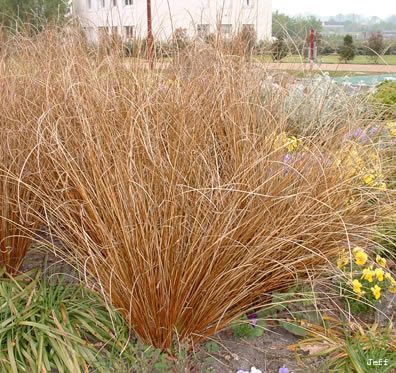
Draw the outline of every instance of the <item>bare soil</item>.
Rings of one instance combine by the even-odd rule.
[[[236,338],[231,330],[224,331],[216,335],[210,342],[215,342],[220,351],[210,352],[204,345],[199,348],[191,362],[190,367],[185,373],[235,373],[239,370],[250,371],[251,367],[255,367],[263,373],[278,373],[280,367],[285,366],[289,369],[289,373],[306,372],[304,373],[316,372],[320,373],[325,371],[323,367],[323,360],[310,358],[303,359],[289,347],[300,339],[278,325],[277,321],[267,321],[266,329],[262,337],[246,338]],[[35,244],[24,260],[21,270],[26,271],[37,269],[41,271],[44,278],[51,281],[57,281],[60,277],[66,282],[77,283],[81,281],[78,272],[53,253],[47,250],[39,244]],[[371,324],[376,320],[381,324],[387,325],[390,319],[396,317],[396,295],[385,298],[375,314],[363,316],[361,320]],[[332,308],[327,302],[321,305],[327,309]],[[277,315],[277,318],[282,318],[282,313]]]

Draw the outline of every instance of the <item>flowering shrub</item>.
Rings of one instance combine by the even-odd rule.
[[[340,255],[337,261],[337,265],[343,272],[347,281],[341,284],[342,292],[346,297],[351,309],[356,312],[361,311],[367,311],[370,306],[380,301],[385,292],[396,293],[396,281],[387,269],[387,263],[386,259],[378,255],[373,261],[362,247],[355,247],[352,252],[352,259],[345,250]]]
[[[343,167],[349,177],[356,177],[359,184],[368,187],[377,189],[380,191],[385,191],[387,187],[384,176],[382,172],[382,165],[380,156],[373,147],[367,147],[355,141],[348,141],[346,143],[336,156],[336,164],[341,167]]]
[[[392,137],[396,137],[396,122],[388,122],[386,125],[387,128],[389,132],[389,135]]]
[[[374,101],[380,104],[387,105],[391,106],[396,104],[396,82],[387,80],[389,81],[385,81],[378,85],[376,91],[373,95]]]

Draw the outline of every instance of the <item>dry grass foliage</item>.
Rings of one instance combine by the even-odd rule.
[[[24,77],[16,73],[5,59],[5,55],[3,53],[0,57],[0,130],[1,134],[0,149],[0,266],[5,268],[11,274],[17,273],[24,258],[27,250],[31,243],[34,232],[39,227],[39,220],[36,215],[40,208],[36,195],[29,185],[36,184],[38,175],[34,154],[35,139],[32,131],[31,122],[36,120],[28,101],[24,99],[25,89],[23,82]]]
[[[318,273],[335,258],[340,248],[353,241],[365,245],[379,204],[367,204],[367,193],[375,194],[360,187],[356,176],[351,176],[334,162],[334,155],[339,151],[346,132],[359,125],[358,121],[345,129],[318,129],[313,135],[301,139],[301,149],[291,162],[286,162],[287,147],[279,143],[279,134],[290,131],[287,114],[282,111],[285,97],[275,91],[264,94],[261,79],[265,72],[242,61],[224,57],[215,50],[194,48],[182,62],[164,70],[148,71],[138,64],[128,65],[116,55],[99,60],[94,53],[89,53],[80,38],[73,33],[48,31],[34,40],[20,38],[16,43],[10,41],[7,58],[2,60],[4,70],[18,69],[19,74],[9,74],[1,78],[2,90],[1,106],[2,124],[12,122],[21,129],[27,122],[35,124],[37,168],[48,173],[36,186],[44,208],[43,218],[51,231],[66,247],[65,255],[76,263],[98,290],[104,293],[123,314],[133,330],[145,341],[166,349],[175,339],[196,342],[228,326],[231,321],[253,307],[268,302],[271,292],[288,287],[298,277]],[[351,194],[355,195],[354,202],[348,204]]]

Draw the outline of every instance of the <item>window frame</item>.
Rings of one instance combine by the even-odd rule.
[[[127,25],[129,26],[124,26],[123,30],[124,32],[124,36],[126,40],[131,40],[135,39],[136,35],[136,29],[134,25]],[[128,30],[130,30],[133,32],[128,32]]]
[[[196,32],[198,37],[205,37],[209,35],[210,33],[210,24],[197,24]],[[199,29],[202,28],[202,30]]]
[[[248,9],[254,8],[254,0],[243,0],[243,7],[246,8],[250,8]]]
[[[233,26],[230,22],[229,24],[221,24],[220,27],[220,33],[224,35],[232,35],[233,30]],[[229,30],[224,30],[226,28]]]
[[[221,1],[220,5],[221,9],[226,9],[224,10],[232,9],[233,5],[233,0],[221,0]]]

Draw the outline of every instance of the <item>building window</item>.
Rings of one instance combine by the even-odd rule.
[[[198,24],[197,27],[197,35],[202,38],[208,36],[210,32],[210,25],[208,24]]]
[[[243,24],[242,29],[244,31],[254,32],[255,30],[255,26],[252,24]]]
[[[127,40],[133,39],[135,36],[135,27],[133,26],[125,26],[124,29],[124,35]]]
[[[106,7],[105,6],[105,0],[99,0],[99,6],[102,8]]]
[[[243,0],[243,6],[245,7],[252,8],[253,6],[253,1],[255,0]]]
[[[232,30],[232,24],[221,24],[220,29],[220,33],[225,36],[231,36]]]
[[[132,5],[133,5],[133,0],[124,0],[125,2],[125,6]]]
[[[117,0],[112,0],[112,3],[113,7],[117,7]]]
[[[103,37],[107,35],[108,35],[108,28],[106,27],[98,27],[98,32],[101,37]]]
[[[232,0],[221,0],[221,2],[220,3],[222,8],[227,9],[232,8]]]
[[[92,0],[87,0],[87,7],[90,11],[92,8]]]

